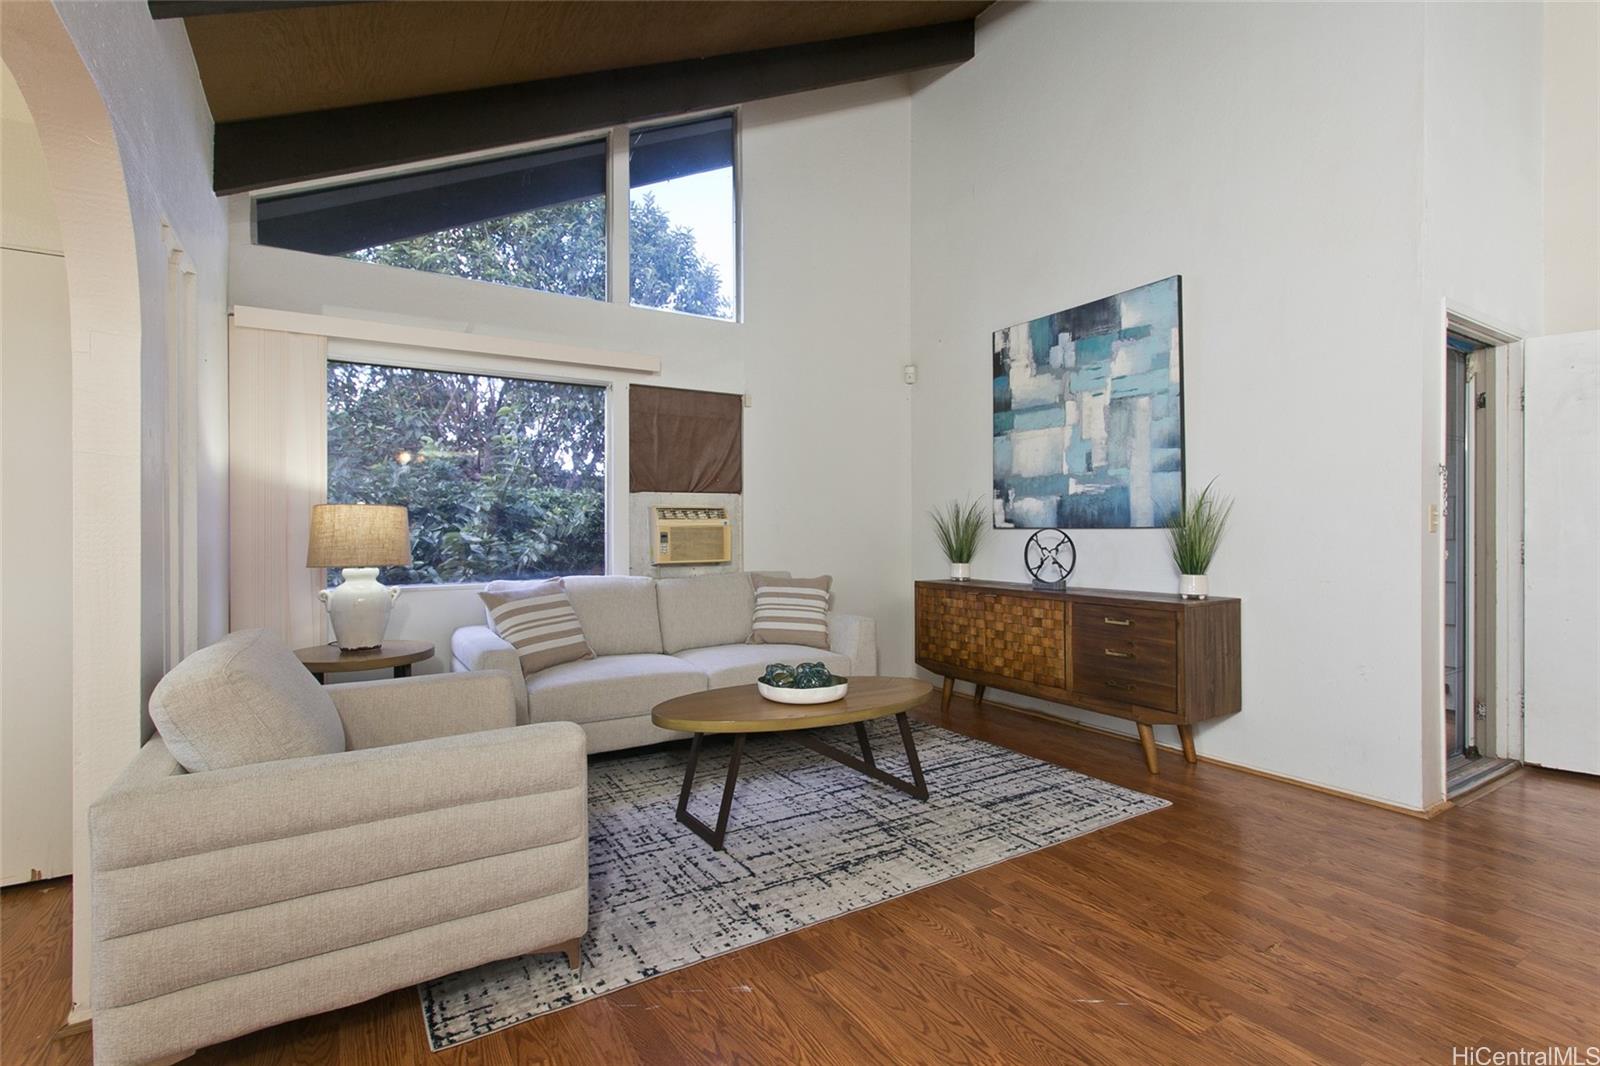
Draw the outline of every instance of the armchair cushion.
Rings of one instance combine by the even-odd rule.
[[[344,751],[344,727],[330,697],[282,641],[265,630],[238,631],[184,659],[165,676],[152,693],[149,705],[150,716],[174,758],[191,773]]]
[[[417,677],[333,685],[327,690],[343,723],[348,750],[394,745],[446,736],[506,728],[517,725],[517,696],[521,680],[500,672],[436,674]]]

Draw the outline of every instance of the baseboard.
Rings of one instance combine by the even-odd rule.
[[[92,1019],[88,1010],[74,1006],[69,1012],[63,1024],[52,1035],[51,1040],[58,1040],[88,1032],[92,1030]]]
[[[1355,793],[1198,753],[1196,761],[1210,764],[1334,797],[1423,820],[1430,820],[1454,806],[1451,801],[1445,800],[1426,809],[1411,808]],[[1055,724],[1078,729],[1138,745],[1138,738],[1099,726],[988,698],[986,693],[983,708],[995,707]],[[1181,747],[1158,741],[1156,747],[1182,756]],[[971,697],[957,694],[955,698],[972,701]]]

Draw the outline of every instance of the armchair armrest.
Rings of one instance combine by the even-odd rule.
[[[333,685],[326,688],[342,721],[349,751],[386,746],[459,734],[507,728],[517,725],[517,685],[501,671],[474,673],[456,673]]]
[[[451,639],[453,671],[499,671],[510,675],[515,680],[517,715],[517,722],[527,722],[527,694],[520,660],[514,647],[500,637],[489,626],[472,626],[455,629]]]
[[[556,722],[451,736],[383,747],[251,764],[203,773],[163,772],[170,757],[158,740],[148,743],[138,759],[89,809],[91,860],[98,872],[165,861],[216,850],[270,842],[451,807],[583,786],[586,781],[586,739],[580,725]]]
[[[828,617],[829,643],[830,650],[849,657],[852,663],[852,676],[875,676],[878,671],[878,661],[875,620],[870,617],[831,613]]]
[[[574,723],[545,723],[185,775],[155,737],[132,766],[89,810],[96,1014],[201,986],[537,899],[571,894],[581,900],[587,871],[586,740]]]

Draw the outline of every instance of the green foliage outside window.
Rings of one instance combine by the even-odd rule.
[[[605,220],[606,202],[603,195],[446,230],[350,253],[349,258],[604,301],[607,281]],[[674,225],[652,195],[646,194],[630,205],[630,246],[631,300],[637,304],[711,316],[727,316],[729,304],[717,266],[699,255],[691,228]]]
[[[403,504],[410,509],[413,566],[387,568],[381,578],[392,585],[604,572],[605,391],[602,387],[417,370],[330,361],[328,371],[328,498],[330,502]]]

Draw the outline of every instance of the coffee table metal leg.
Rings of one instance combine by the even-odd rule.
[[[860,759],[807,732],[796,731],[789,734],[793,740],[815,752],[860,772],[872,779],[888,785],[921,800],[928,800],[929,793],[915,749],[913,736],[906,713],[896,714],[912,777],[910,781],[885,771],[877,766],[872,758],[869,747],[864,746],[867,759]],[[864,739],[864,729],[857,739]]]
[[[855,726],[855,731],[862,753],[862,758],[868,767],[875,767],[875,762],[867,732],[864,723],[858,722]]]
[[[688,802],[692,789],[701,747],[705,734],[698,733],[693,736],[688,762],[676,812],[677,820],[689,828],[718,851],[722,850],[746,735],[742,734],[735,735],[715,830],[688,811]]]
[[[921,799],[927,799],[928,792],[914,741],[907,714],[901,711],[896,716],[908,763],[916,789],[912,794]]]

